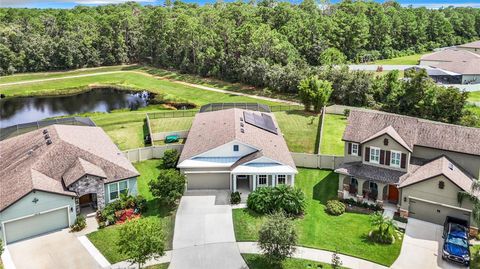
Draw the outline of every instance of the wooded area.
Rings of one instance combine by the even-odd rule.
[[[323,4],[320,9],[314,0],[306,0],[299,5],[269,0],[246,3],[241,2],[209,4],[202,6],[167,0],[164,6],[143,6],[133,3],[92,7],[81,6],[71,9],[30,9],[0,8],[0,74],[69,69],[90,66],[110,65],[128,63],[143,63],[231,81],[237,81],[283,91],[296,91],[298,82],[307,75],[317,73],[315,69],[323,64],[339,63],[344,61],[360,62],[393,57],[427,51],[434,48],[468,42],[480,36],[480,9],[468,8],[448,8],[438,10],[402,7],[396,2],[377,3],[344,1],[339,4]]]

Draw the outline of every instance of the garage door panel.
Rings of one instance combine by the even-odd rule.
[[[443,225],[445,220],[447,216],[449,216],[469,221],[470,213],[457,209],[444,206],[438,204],[430,203],[418,200],[410,199],[409,217],[441,225]]]
[[[68,210],[69,209],[65,208],[60,209],[44,213],[25,218],[10,222],[5,223],[5,228],[6,242],[10,243],[31,237],[61,229],[69,227],[68,218]]]
[[[230,189],[230,177],[228,173],[215,174],[187,174],[187,187],[189,190],[202,189]]]

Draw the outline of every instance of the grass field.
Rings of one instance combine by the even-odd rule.
[[[300,168],[299,173],[296,178],[295,185],[303,190],[307,198],[307,207],[304,217],[295,220],[299,239],[299,244],[303,246],[334,251],[337,247],[339,252],[389,266],[395,261],[400,252],[402,240],[398,240],[392,245],[384,245],[371,242],[368,238],[368,233],[370,229],[370,216],[362,214],[346,213],[340,216],[330,216],[325,211],[325,205],[327,200],[336,198],[338,185],[338,175],[331,171],[312,169],[304,169]],[[233,214],[235,233],[237,241],[258,241],[258,230],[265,220],[264,216],[256,214],[247,209],[234,209]]]
[[[346,127],[347,121],[346,117],[342,115],[326,114],[324,120],[321,145],[320,150],[322,154],[331,155],[344,155],[344,141],[341,140]]]
[[[287,144],[290,151],[295,152],[316,153],[316,146],[318,139],[318,131],[319,117],[316,115],[304,112],[305,111],[292,111],[274,112],[276,118],[280,128],[285,138]]]
[[[302,259],[290,258],[286,259],[279,267],[268,262],[262,255],[254,254],[241,254],[250,269],[294,269],[309,268],[313,269],[317,268],[326,269],[333,269],[333,267],[329,264],[312,261]],[[345,267],[340,267],[343,268]]]
[[[150,123],[152,130],[153,133],[162,132],[173,131],[188,130],[191,126],[193,121],[193,117],[178,117],[174,118],[166,118],[150,119]]]
[[[470,268],[473,269],[480,269],[480,245],[476,245],[471,247],[470,248],[471,255]]]
[[[135,168],[139,171],[140,175],[137,180],[139,194],[143,196],[147,201],[147,211],[143,213],[142,218],[152,218],[157,220],[162,223],[163,231],[166,236],[166,249],[172,249],[172,243],[175,218],[175,211],[170,207],[161,205],[158,199],[154,198],[149,189],[148,182],[159,175],[161,164],[161,160],[147,160],[149,161],[140,162],[135,164]],[[106,258],[112,264],[129,258],[121,254],[116,244],[119,233],[119,229],[120,225],[114,225],[96,231],[87,235],[89,239],[95,246]]]
[[[372,63],[370,64],[383,65],[414,65],[418,64],[420,59],[424,54],[415,54],[413,55],[412,55],[388,59],[379,60]]]
[[[480,91],[473,91],[475,92],[470,92],[469,95],[468,101],[473,102],[480,102]]]
[[[158,264],[146,267],[145,269],[168,269],[169,265],[169,263],[161,263],[163,264]]]

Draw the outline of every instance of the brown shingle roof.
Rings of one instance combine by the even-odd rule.
[[[427,163],[417,169],[409,176],[402,181],[399,186],[401,188],[438,176],[443,175],[449,179],[460,188],[465,191],[471,191],[471,186],[473,181],[472,177],[468,175],[464,172],[450,160],[447,157],[443,156]]]
[[[479,141],[480,133],[480,128],[467,127],[437,122],[406,116],[376,111],[368,111],[352,110],[348,118],[348,122],[342,140],[360,143],[369,137],[389,126],[391,126],[401,137],[409,147],[420,146],[475,155],[480,155],[480,145]]]
[[[385,183],[394,184],[398,183],[402,179],[400,178],[408,173],[401,171],[365,164],[361,162],[352,162],[350,163],[344,163],[338,167],[335,171],[337,173],[360,178],[368,180],[376,181]]]
[[[395,130],[392,126],[391,127],[390,125],[376,133],[371,136],[367,138],[363,141],[360,143],[365,143],[374,139],[382,135],[386,134],[388,135],[409,151],[412,152],[412,150],[409,146]]]
[[[275,134],[244,122],[242,128],[240,125],[240,120],[245,110],[236,108],[200,113],[196,115],[180,157],[179,164],[183,161],[220,146],[232,141],[238,141],[261,150],[261,155],[291,167],[295,169],[295,165],[282,134]],[[274,114],[266,113],[271,116],[278,131],[279,129]],[[260,113],[250,111],[250,113]],[[242,133],[241,129],[245,130]]]
[[[15,137],[0,142],[0,212],[32,190],[41,190],[63,194],[76,195],[64,188],[63,176],[80,158],[99,167],[104,171],[106,183],[138,176],[138,172],[113,143],[101,128],[97,127],[74,126],[68,125],[53,125],[46,128],[53,144],[47,145],[43,133],[43,129],[34,131]],[[84,169],[100,174],[99,170],[87,164]],[[78,172],[70,172],[78,176]]]
[[[436,64],[434,66],[441,69],[453,72],[464,75],[473,75],[480,74],[480,58],[476,58],[465,62],[444,62]]]
[[[65,186],[69,187],[72,184],[85,175],[90,175],[97,176],[103,178],[108,178],[103,170],[103,169],[94,164],[91,163],[79,157],[74,163],[63,175],[63,179]]]
[[[450,62],[467,62],[473,59],[479,59],[480,55],[478,55],[472,52],[464,50],[452,49],[444,49],[446,50],[442,50],[428,54],[422,56],[421,59],[423,61],[429,61]]]
[[[479,40],[477,41],[476,41],[460,45],[456,46],[461,48],[463,47],[464,48],[475,48],[480,49],[480,40]]]

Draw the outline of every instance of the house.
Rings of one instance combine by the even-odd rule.
[[[294,185],[296,168],[285,141],[273,114],[268,112],[263,112],[237,108],[228,108],[224,110],[199,112],[195,117],[180,157],[178,167],[187,177],[187,189],[228,189],[233,192],[238,190],[245,194],[259,187],[283,184]]]
[[[465,44],[456,46],[457,49],[469,51],[480,55],[480,40],[472,42]]]
[[[480,129],[441,123],[405,116],[381,112],[352,110],[349,115],[346,129],[343,136],[345,143],[344,163],[335,170],[339,175],[338,197],[342,199],[350,198],[367,202],[394,206],[401,216],[415,218],[443,225],[446,215],[468,220],[473,225],[471,218],[472,205],[470,201],[458,202],[457,195],[460,191],[471,192],[472,182],[480,177]]]
[[[480,83],[480,52],[479,54],[466,50],[454,48],[454,49],[449,48],[449,49],[442,50],[421,56],[420,65],[428,70],[430,69],[433,74],[432,78],[433,78],[438,82],[460,84],[465,84]]]
[[[91,207],[101,209],[110,202],[117,199],[121,193],[129,193],[135,195],[137,191],[136,177],[140,174],[123,155],[102,129],[98,127],[77,126],[69,125],[52,125],[47,127],[26,133],[0,142],[0,211],[1,237],[4,243],[10,243],[27,238],[67,227],[74,223],[76,217],[84,207]]]

